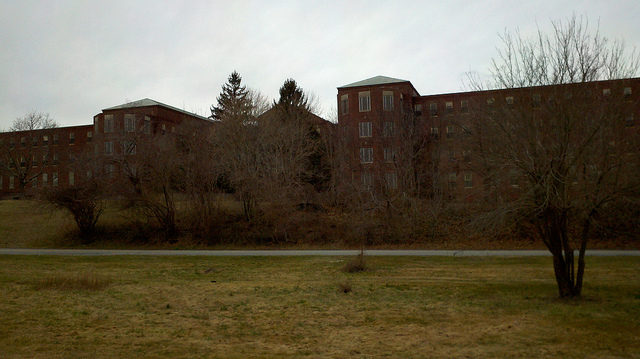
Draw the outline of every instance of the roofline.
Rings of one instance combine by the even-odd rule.
[[[210,122],[211,120],[208,118],[176,107],[151,99],[145,98],[155,102],[155,104],[139,106],[124,107],[118,108],[119,106],[123,106],[127,104],[113,106],[108,108],[102,109],[102,112],[109,111],[124,110],[128,108],[140,108],[158,106],[163,107],[188,115]],[[132,103],[137,101],[133,101]],[[137,100],[140,101],[142,100]]]
[[[584,82],[579,82],[556,84],[529,86],[521,87],[488,89],[457,92],[439,93],[427,95],[423,95],[417,96],[421,98],[441,96],[447,96],[471,94],[488,94],[494,92],[511,91],[515,91],[531,89],[541,89],[562,86],[575,86],[587,84],[598,84],[622,81],[639,81],[640,77],[635,77],[631,78],[612,79],[604,80],[600,80]]]
[[[404,80],[402,81],[385,83],[381,84],[364,85],[356,86],[345,86],[337,87],[338,90],[345,89],[355,89],[360,88],[375,87],[389,85],[399,84],[408,83],[418,96],[419,97],[421,96],[419,92],[417,90],[409,80]]]

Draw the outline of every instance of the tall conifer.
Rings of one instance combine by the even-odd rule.
[[[211,118],[222,121],[232,119],[243,121],[247,119],[250,113],[251,103],[246,87],[241,85],[242,77],[235,71],[233,71],[228,80],[222,87],[222,91],[217,98],[218,106],[211,106]]]

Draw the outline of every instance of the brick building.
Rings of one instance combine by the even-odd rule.
[[[638,131],[637,120],[640,116],[640,78],[559,85],[428,95],[420,95],[410,81],[381,76],[375,77],[338,87],[338,123],[344,128],[349,160],[347,176],[356,184],[379,191],[405,190],[409,187],[427,195],[433,195],[435,191],[451,198],[473,200],[484,180],[474,167],[475,160],[471,143],[472,127],[478,124],[482,116],[491,116],[498,109],[519,106],[534,114],[544,101],[550,101],[556,96],[569,96],[572,91],[588,89],[587,109],[596,109],[612,99],[620,99],[625,104],[622,116],[629,131]]]
[[[31,189],[43,186],[72,186],[85,178],[95,175],[117,176],[119,169],[115,158],[124,154],[135,156],[137,142],[174,132],[178,126],[186,122],[192,123],[197,126],[209,126],[212,122],[204,117],[149,99],[144,99],[104,109],[94,117],[92,125],[85,125],[26,131],[0,133],[0,198],[15,197],[30,193]],[[80,166],[80,162],[89,162],[93,166]]]

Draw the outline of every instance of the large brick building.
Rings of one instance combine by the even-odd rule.
[[[640,116],[640,78],[559,85],[428,95],[420,95],[410,81],[381,76],[375,77],[338,87],[338,122],[345,130],[350,173],[346,174],[356,184],[379,191],[402,189],[410,185],[422,192],[439,191],[449,197],[472,200],[477,193],[482,181],[482,175],[473,170],[474,156],[471,141],[473,122],[486,115],[488,110],[501,107],[520,106],[533,113],[539,109],[542,102],[551,100],[555,96],[568,96],[573,89],[588,88],[590,95],[586,109],[595,109],[611,99],[621,100],[625,105],[623,117],[629,131],[638,131],[637,120]]]
[[[177,126],[187,121],[204,126],[210,125],[211,121],[206,118],[147,98],[140,100],[104,109],[92,119],[94,124],[27,131],[0,133],[0,198],[21,196],[40,186],[72,186],[85,178],[95,175],[104,175],[115,176],[120,170],[116,158],[124,153],[135,156],[135,141],[141,138],[152,138],[174,132]],[[85,168],[77,165],[80,161],[92,161],[98,171],[89,167]]]

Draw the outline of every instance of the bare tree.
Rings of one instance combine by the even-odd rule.
[[[552,22],[553,30],[549,35],[539,31],[535,38],[527,39],[518,33],[506,33],[501,37],[503,45],[492,65],[493,85],[511,91],[487,92],[487,98],[476,103],[476,121],[473,127],[476,153],[481,157],[476,170],[483,175],[492,210],[488,216],[526,225],[546,246],[552,254],[555,277],[561,298],[581,295],[585,265],[585,251],[594,225],[615,203],[637,201],[640,196],[638,177],[639,132],[630,127],[629,116],[638,109],[638,95],[631,92],[631,88],[638,88],[638,79],[629,79],[637,74],[639,61],[634,52],[628,56],[620,42],[610,42],[584,19],[574,17],[566,21]],[[573,253],[578,250],[577,264]],[[496,94],[507,97],[495,98]]]
[[[10,128],[10,132],[0,140],[0,171],[16,179],[20,190],[24,194],[27,184],[37,179],[49,159],[50,149],[49,144],[53,139],[54,135],[52,129],[57,127],[57,123],[46,113],[32,112],[14,120]]]

